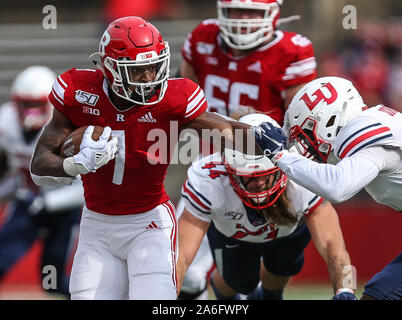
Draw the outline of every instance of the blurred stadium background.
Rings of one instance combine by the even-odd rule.
[[[88,59],[89,54],[97,50],[99,38],[108,22],[122,15],[141,15],[156,25],[170,44],[172,56],[171,63],[171,74],[175,74],[181,60],[180,49],[187,33],[203,19],[216,17],[216,0],[109,0],[99,1],[57,0],[50,3],[57,8],[57,29],[44,30],[42,21],[46,15],[42,11],[47,1],[13,0],[3,4],[0,13],[0,104],[9,100],[10,84],[19,71],[30,65],[46,65],[59,74],[72,67],[88,68],[93,66]],[[295,1],[285,0],[280,17],[300,15],[300,19],[280,26],[280,28],[298,32],[310,38],[314,45],[318,62],[319,75],[336,75],[346,77],[352,80],[369,106],[381,103],[402,111],[402,6],[400,0],[299,0]],[[402,243],[401,231],[402,217],[391,209],[375,204],[364,191],[354,198],[336,207],[339,214],[346,244],[357,272],[357,296],[361,294],[364,283],[399,253]],[[38,241],[7,275],[0,285],[0,299],[46,299],[55,298],[42,293],[39,273],[38,256],[42,243]],[[305,265],[301,273],[295,277],[285,291],[285,299],[328,299],[333,295],[325,264],[311,242],[305,253]],[[173,165],[169,169],[166,184],[167,191],[174,202],[178,201],[186,167]],[[341,11],[347,5],[355,5],[357,16],[357,29],[344,29],[342,23],[347,14]],[[0,226],[4,217],[0,214]]]

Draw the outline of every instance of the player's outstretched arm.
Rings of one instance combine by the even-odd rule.
[[[352,288],[348,288],[352,285],[347,281],[352,271],[351,260],[345,245],[337,213],[333,207],[329,202],[325,202],[320,205],[306,217],[306,222],[312,237],[314,243],[318,251],[325,261],[327,265],[329,276],[331,280],[335,296],[341,293],[345,295],[344,291],[350,294],[347,296],[354,297]]]
[[[286,173],[288,177],[300,185],[333,203],[338,203],[343,202],[352,197],[373,180],[379,173],[383,165],[382,162],[387,162],[382,160],[384,152],[377,153],[377,158],[367,156],[367,150],[362,150],[350,157],[346,157],[335,165],[327,163],[318,163],[295,153],[285,151],[280,152],[277,156],[278,160],[274,162],[279,168]]]
[[[185,125],[183,129],[190,128],[196,130],[200,138],[205,138],[209,133],[210,142],[219,146],[222,150],[225,148],[235,149],[246,154],[253,154],[261,155],[263,154],[255,139],[254,135],[250,129],[251,127],[247,124],[233,120],[228,117],[225,117],[216,113],[213,113],[205,111],[196,118]]]
[[[192,262],[199,248],[210,223],[201,220],[192,215],[185,207],[183,212],[179,219],[178,224],[178,228],[179,236],[178,234],[179,244],[179,255],[177,265],[177,291],[179,294],[185,273],[188,268]]]
[[[68,175],[63,168],[63,160],[59,155],[60,147],[66,137],[74,130],[74,126],[72,124],[61,112],[54,108],[52,118],[49,123],[45,126],[36,146],[31,162],[31,171],[34,175],[41,176],[68,177]]]

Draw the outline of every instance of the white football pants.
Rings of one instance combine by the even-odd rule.
[[[71,300],[82,299],[89,300],[93,299],[116,300],[126,299],[145,300],[172,300],[177,298],[176,285],[176,272],[177,226],[173,204],[169,201],[149,211],[140,214],[111,216],[94,212],[84,207],[81,221],[78,246],[74,258],[70,281]]]

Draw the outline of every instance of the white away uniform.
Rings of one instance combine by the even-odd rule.
[[[247,242],[258,243],[265,242],[290,235],[296,228],[298,223],[286,226],[269,223],[251,222],[247,214],[245,206],[242,201],[234,191],[231,185],[219,153],[215,153],[196,162],[188,169],[188,178],[182,188],[182,196],[184,197],[186,207],[193,215],[202,220],[208,222],[213,221],[217,230],[227,237],[236,239]],[[288,180],[286,194],[292,205],[295,214],[300,219],[315,209],[323,200],[311,192]]]
[[[19,120],[16,106],[12,102],[8,102],[0,107],[0,149],[7,154],[10,177],[14,182],[13,185],[14,189],[10,186],[9,190],[2,190],[0,197],[5,197],[9,193],[15,192],[18,187],[17,196],[23,196],[27,190],[34,190],[39,191],[39,187],[34,184],[31,179],[29,170],[31,158],[38,138],[41,132],[31,141],[27,143],[23,136],[23,131]],[[43,187],[40,190],[43,195],[44,205],[48,211],[57,211],[82,206],[84,202],[83,188],[80,180],[76,180],[71,186]]]
[[[330,201],[335,203],[342,202],[352,197],[363,188],[367,191],[376,202],[386,205],[401,212],[402,210],[402,114],[381,104],[364,111],[358,116],[348,122],[340,131],[336,139],[333,152],[336,158],[341,159],[336,165],[316,163],[300,155],[291,153],[284,153],[276,163],[287,175],[292,180]]]

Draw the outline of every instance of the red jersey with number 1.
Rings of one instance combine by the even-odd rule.
[[[82,175],[86,205],[89,209],[103,214],[116,215],[135,214],[145,212],[169,200],[164,188],[164,180],[173,151],[178,139],[178,133],[185,124],[194,119],[206,110],[207,106],[203,92],[199,86],[190,80],[186,79],[169,79],[167,90],[163,99],[155,105],[141,106],[135,106],[125,111],[120,111],[116,109],[109,99],[107,82],[100,70],[82,69],[71,69],[58,77],[49,96],[54,107],[64,114],[76,127],[91,125],[108,126],[112,128],[114,136],[118,138],[118,152],[115,159],[93,173]]]
[[[313,47],[310,40],[296,33],[285,31],[276,31],[272,40],[267,44],[250,53],[241,57],[235,57],[230,54],[230,48],[225,48],[225,43],[221,38],[217,20],[212,19],[204,21],[189,34],[182,50],[182,56],[192,67],[199,80],[200,85],[204,90],[210,111],[215,111],[221,114],[228,115],[243,107],[251,107],[259,111],[266,113],[282,125],[285,108],[284,108],[283,91],[291,86],[303,84],[315,79],[316,75],[316,64]]]

